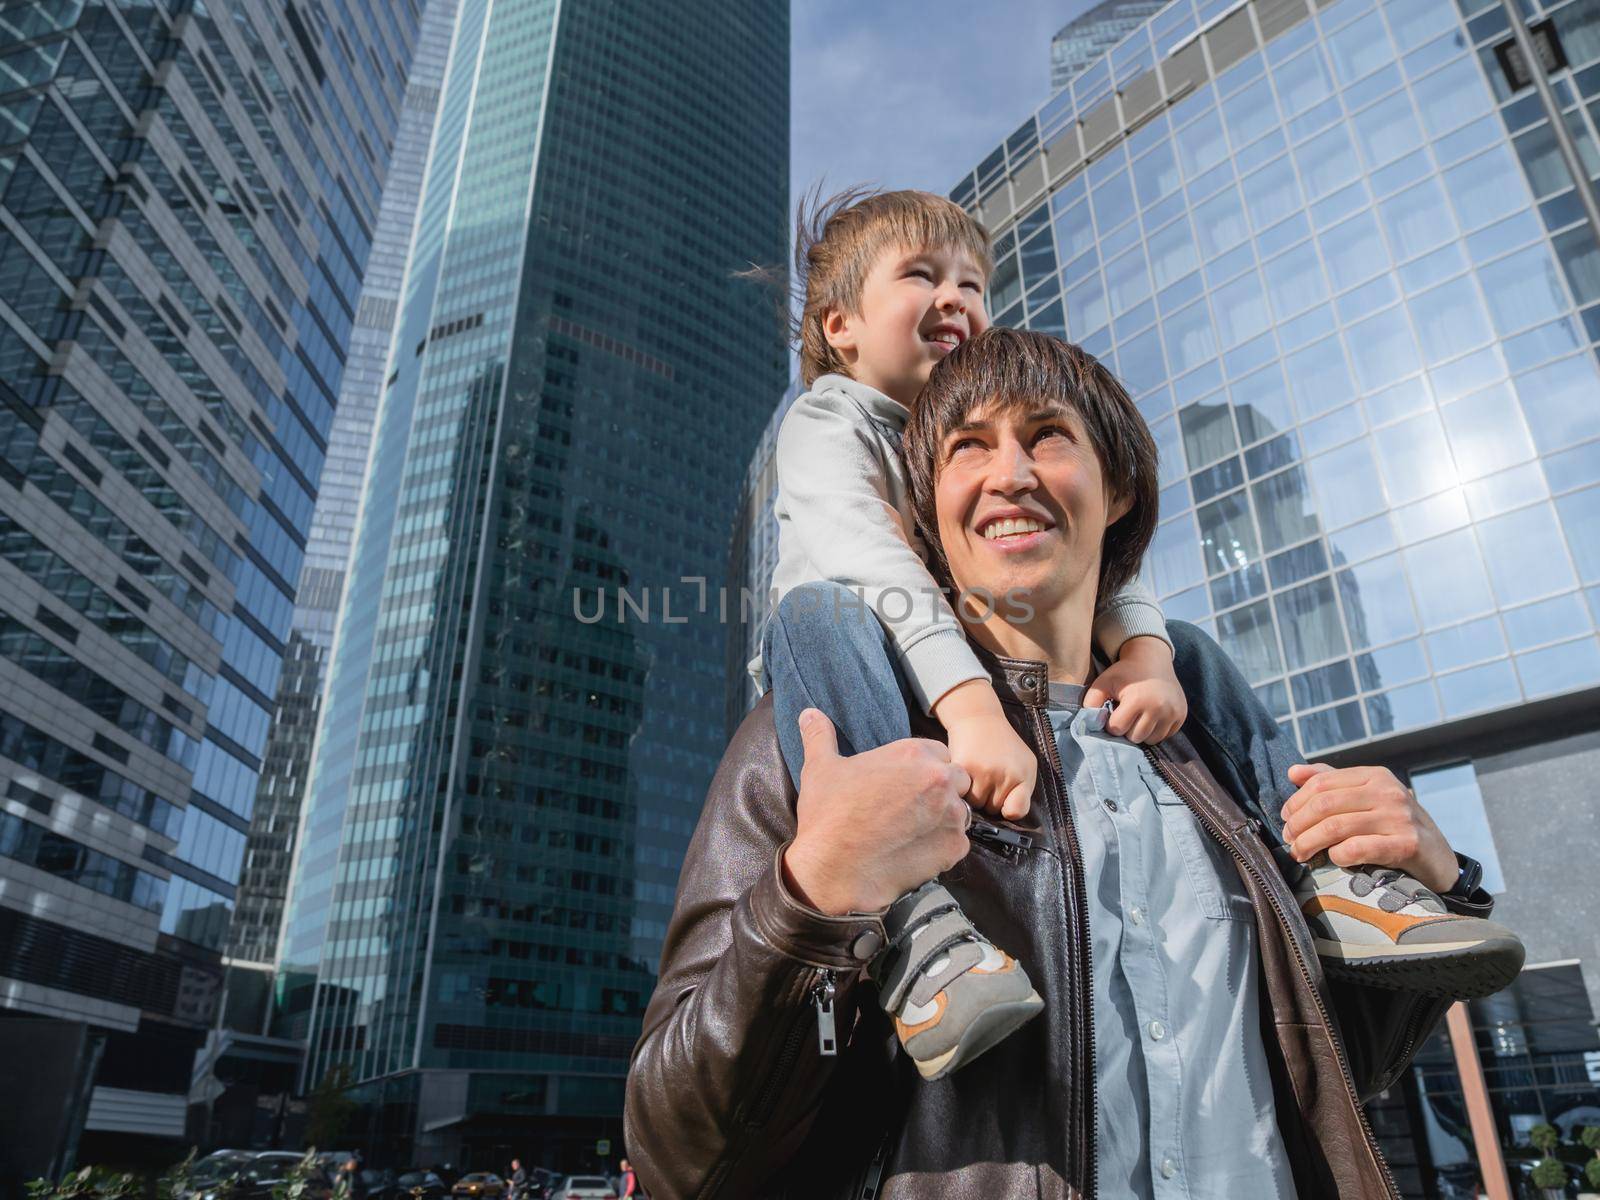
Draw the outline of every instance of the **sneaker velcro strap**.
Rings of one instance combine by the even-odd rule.
[[[930,963],[959,943],[974,941],[980,936],[958,907],[939,912],[931,921],[923,922],[902,934],[886,953],[881,972],[877,975],[883,1006],[891,1012],[899,1009],[909,988],[923,974]]]

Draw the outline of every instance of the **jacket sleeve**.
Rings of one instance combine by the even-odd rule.
[[[660,1200],[678,1197],[746,1197],[755,1195],[798,1149],[810,1128],[852,1028],[861,962],[851,951],[864,932],[884,937],[880,914],[822,915],[796,901],[783,886],[777,859],[794,833],[794,793],[775,738],[769,695],[756,705],[737,732],[716,774],[684,863],[654,991],[627,1079],[624,1125],[628,1153],[645,1187]],[[834,984],[833,1015],[839,1055],[820,1054],[817,990],[825,980]]]
[[[864,427],[866,419],[849,397],[827,392],[802,395],[786,416],[778,434],[775,455],[780,497],[789,534],[821,578],[832,579],[859,593],[884,622],[914,695],[926,714],[950,688],[972,679],[990,679],[969,645],[956,615],[919,553],[920,536],[907,526],[887,487],[885,450]]]

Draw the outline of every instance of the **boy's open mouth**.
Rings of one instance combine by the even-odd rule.
[[[923,335],[923,341],[940,345],[952,349],[960,345],[965,338],[965,334],[958,327],[947,325],[941,325]]]

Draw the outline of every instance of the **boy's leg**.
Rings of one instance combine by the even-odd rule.
[[[973,1060],[1039,1012],[1044,1005],[1019,963],[987,941],[971,924],[951,894],[934,879],[893,903],[884,917],[890,942],[868,967],[879,986],[879,1002],[892,1017],[898,1037],[924,1078],[936,1079]],[[797,717],[808,707],[818,708],[834,722],[842,756],[864,752],[910,736],[908,708],[914,702],[899,670],[886,631],[869,608],[842,584],[819,582],[796,587],[782,598],[763,633],[762,655],[773,695],[774,717],[786,764],[797,787],[804,758]]]
[[[1170,621],[1167,628],[1175,650],[1175,671],[1190,705],[1185,731],[1208,758],[1221,780],[1264,825],[1264,840],[1271,849],[1309,925],[1326,970],[1333,975],[1374,986],[1410,989],[1464,1000],[1487,995],[1507,985],[1519,971],[1525,954],[1520,941],[1507,929],[1489,921],[1450,913],[1443,901],[1423,885],[1394,869],[1339,868],[1323,852],[1302,866],[1283,845],[1281,808],[1297,789],[1288,781],[1288,767],[1304,761],[1294,740],[1277,725],[1233,663],[1206,634],[1186,622]]]
[[[797,788],[803,763],[803,745],[798,726],[798,715],[810,706],[819,709],[834,723],[841,755],[849,756],[909,737],[909,691],[901,675],[886,631],[870,608],[842,584],[824,581],[801,585],[783,595],[763,633],[762,658],[774,699],[774,717],[784,758]]]

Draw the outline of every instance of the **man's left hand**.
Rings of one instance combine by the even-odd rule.
[[[1324,763],[1292,765],[1287,776],[1298,789],[1283,806],[1284,838],[1295,858],[1303,863],[1324,849],[1335,864],[1344,867],[1366,865],[1399,869],[1436,892],[1448,891],[1459,877],[1458,865],[1448,842],[1412,792],[1385,767],[1334,768]]]

